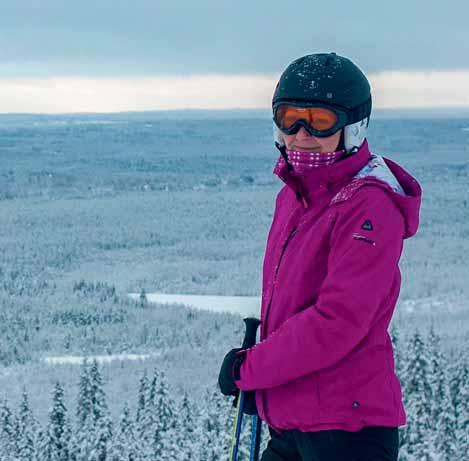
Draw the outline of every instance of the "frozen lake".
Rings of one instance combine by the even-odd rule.
[[[116,361],[122,362],[123,361],[142,361],[158,355],[156,352],[152,354],[119,354],[101,355],[79,356],[68,355],[60,356],[50,356],[44,357],[43,362],[50,365],[63,365],[67,364],[76,365],[82,365],[86,359],[89,362],[95,361],[100,364],[110,363]]]
[[[226,312],[240,315],[244,317],[252,316],[260,318],[260,297],[252,296],[234,296],[200,295],[176,294],[167,294],[155,292],[145,294],[149,303],[172,304],[182,304],[188,307],[216,312]],[[131,293],[128,295],[133,299],[138,299],[141,294]]]

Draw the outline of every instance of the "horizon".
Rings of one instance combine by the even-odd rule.
[[[0,112],[0,118],[43,117],[49,118],[60,117],[90,117],[94,116],[99,117],[137,117],[141,115],[152,115],[160,117],[167,116],[169,117],[174,116],[178,118],[193,118],[210,116],[214,117],[227,118],[241,117],[244,118],[262,118],[266,117],[271,118],[271,110],[267,108],[231,108],[215,109],[193,108],[186,108],[182,109],[163,109],[141,110],[106,111],[86,112],[55,112],[51,113],[43,112]],[[469,118],[469,107],[453,106],[442,106],[438,107],[389,108],[372,108],[372,118],[383,119],[400,117],[417,118]]]

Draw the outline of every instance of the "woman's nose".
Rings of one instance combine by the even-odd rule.
[[[315,138],[309,134],[303,126],[301,126],[297,134],[297,138],[304,139],[310,139]]]

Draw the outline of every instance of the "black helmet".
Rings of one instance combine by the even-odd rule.
[[[345,147],[347,151],[351,151],[354,147],[358,148],[363,141],[371,112],[371,96],[370,85],[366,77],[360,69],[349,59],[332,52],[306,55],[293,61],[282,74],[275,90],[272,101],[272,108],[274,112],[280,104],[287,104],[301,106],[323,106],[340,110],[346,113],[344,136]],[[277,142],[281,142],[282,136],[277,127],[276,134]]]

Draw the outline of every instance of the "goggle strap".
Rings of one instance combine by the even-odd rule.
[[[277,148],[280,152],[287,166],[288,171],[292,171],[293,169],[293,165],[289,162],[287,153],[286,152],[286,147],[285,145],[281,145],[277,142],[275,142],[275,144]]]

